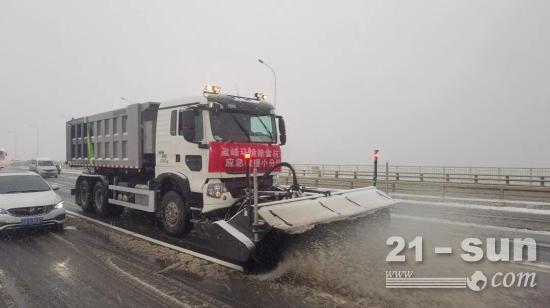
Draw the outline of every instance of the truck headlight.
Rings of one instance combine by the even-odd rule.
[[[55,209],[62,209],[64,205],[63,206],[63,201],[59,202],[56,206],[55,204]]]
[[[209,184],[207,187],[207,195],[214,198],[221,198],[222,194],[228,191],[224,183],[212,183],[214,184]]]

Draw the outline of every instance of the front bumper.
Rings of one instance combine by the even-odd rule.
[[[44,215],[23,217],[17,217],[10,215],[4,214],[0,215],[0,231],[5,230],[12,229],[33,228],[40,227],[51,226],[64,223],[66,218],[66,214],[64,209],[55,209]],[[43,224],[30,225],[26,225],[22,224],[22,219],[28,219],[31,218],[43,218]]]

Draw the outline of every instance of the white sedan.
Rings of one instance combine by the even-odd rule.
[[[54,191],[60,189],[55,186],[50,186],[43,178],[36,174],[31,172],[17,173],[4,173],[0,172],[0,231],[10,229],[15,229],[31,227],[53,226],[58,230],[62,230],[65,219],[65,211],[62,200]]]

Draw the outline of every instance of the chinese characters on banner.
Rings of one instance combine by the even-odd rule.
[[[256,168],[258,172],[264,172],[275,165],[281,162],[281,151],[279,145],[240,143],[210,142],[209,172],[246,173],[246,161],[244,158],[245,153],[251,153],[250,164],[250,171]],[[280,171],[279,167],[274,171]]]

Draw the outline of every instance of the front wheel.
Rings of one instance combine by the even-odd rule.
[[[162,200],[161,207],[161,222],[165,231],[171,235],[178,236],[183,234],[190,230],[190,225],[189,216],[183,199],[177,192],[171,191],[166,193]]]

